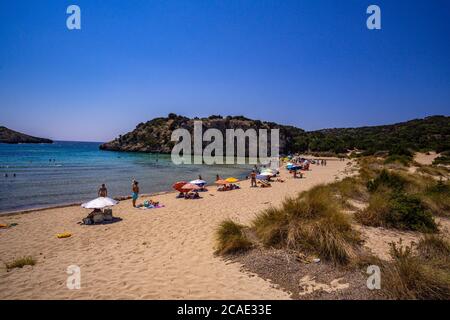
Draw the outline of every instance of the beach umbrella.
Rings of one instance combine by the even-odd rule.
[[[203,186],[207,183],[206,182],[205,180],[195,179],[197,180],[193,180],[188,183],[201,186]]]
[[[190,183],[188,183],[184,185],[181,188],[181,190],[185,191],[184,192],[188,191],[197,190],[201,188],[197,185]]]
[[[181,188],[186,184],[188,183],[185,181],[180,181],[175,183],[172,186],[172,188],[180,192],[182,192]]]
[[[224,180],[227,181],[229,183],[235,183],[239,181],[238,179],[233,177],[230,177]]]
[[[215,181],[215,184],[221,185],[225,185],[229,183],[228,181],[221,179],[223,180],[219,180]]]
[[[265,176],[270,177],[274,175],[272,174],[274,173],[270,172],[264,171],[266,172],[263,172],[259,175],[261,176]]]
[[[267,168],[268,169],[264,169],[261,171],[261,175],[263,173],[268,173],[272,175],[276,175],[274,174],[278,173],[274,170]]]
[[[269,176],[263,175],[258,175],[257,174],[256,179],[261,180],[266,180],[270,177]]]
[[[107,207],[113,206],[117,204],[119,202],[115,200],[107,197],[100,197],[85,203],[84,202],[81,206],[84,208],[89,209],[101,209]]]

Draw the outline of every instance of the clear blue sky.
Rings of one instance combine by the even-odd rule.
[[[415,1],[313,0],[278,1],[256,0],[181,0],[177,1],[135,0],[32,0],[0,1],[0,125],[35,135],[65,140],[105,141],[133,129],[138,123],[173,112],[189,116],[206,116],[211,114],[240,115],[294,125],[310,130],[328,127],[343,127],[391,123],[434,114],[450,114],[450,0]],[[366,27],[366,8],[371,4],[380,5],[382,12],[382,31],[369,31]],[[72,32],[66,28],[66,9],[72,3],[81,7],[82,30]]]

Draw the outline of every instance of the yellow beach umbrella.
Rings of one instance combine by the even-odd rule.
[[[233,177],[228,177],[230,178],[224,179],[229,183],[235,183],[239,181],[238,179]]]

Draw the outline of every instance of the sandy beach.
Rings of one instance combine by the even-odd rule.
[[[247,224],[259,211],[272,205],[278,205],[286,197],[321,183],[328,183],[345,174],[346,161],[329,161],[327,166],[311,166],[312,170],[305,173],[305,179],[293,179],[282,169],[282,175],[287,181],[283,183],[275,182],[272,188],[250,188],[250,181],[240,182],[242,189],[218,193],[215,186],[210,186],[208,192],[202,193],[202,199],[194,200],[176,199],[174,193],[159,195],[151,198],[165,204],[164,208],[145,210],[132,208],[130,200],[121,201],[114,209],[114,216],[121,217],[122,221],[106,225],[85,226],[77,224],[89,211],[80,207],[74,206],[45,210],[0,218],[0,223],[19,223],[14,227],[0,230],[0,299],[225,299],[288,299],[289,295],[272,284],[254,275],[240,271],[240,264],[228,262],[214,255],[214,230],[223,219],[230,218]],[[81,290],[69,290],[66,286],[66,268],[71,265],[78,265],[81,269]],[[3,264],[16,258],[29,255],[37,259],[37,265],[7,271]],[[55,235],[62,232],[71,232],[73,237],[58,240]]]

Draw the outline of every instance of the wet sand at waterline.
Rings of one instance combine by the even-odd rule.
[[[123,220],[112,224],[87,226],[77,224],[89,211],[75,206],[43,210],[19,215],[0,217],[0,223],[19,223],[14,227],[0,230],[0,299],[201,299],[289,299],[289,294],[257,276],[241,271],[239,263],[232,263],[214,255],[214,232],[220,222],[227,218],[246,224],[250,222],[258,212],[272,205],[279,205],[283,199],[318,184],[331,182],[348,173],[347,161],[329,160],[326,166],[311,165],[312,170],[305,173],[304,179],[294,179],[282,168],[282,177],[286,179],[285,183],[273,182],[271,188],[250,188],[250,181],[240,182],[242,189],[218,193],[215,186],[210,186],[208,192],[201,193],[202,199],[194,200],[175,199],[175,192],[150,197],[166,206],[162,208],[146,210],[132,208],[130,200],[121,201],[113,210],[114,215]],[[66,285],[67,275],[66,270],[69,265],[78,265],[81,269],[81,290],[69,290]],[[13,269],[8,272],[3,264],[24,256],[33,256],[36,260],[36,265]],[[58,239],[55,235],[64,232],[73,233],[70,238]],[[139,198],[139,204],[149,197]]]

